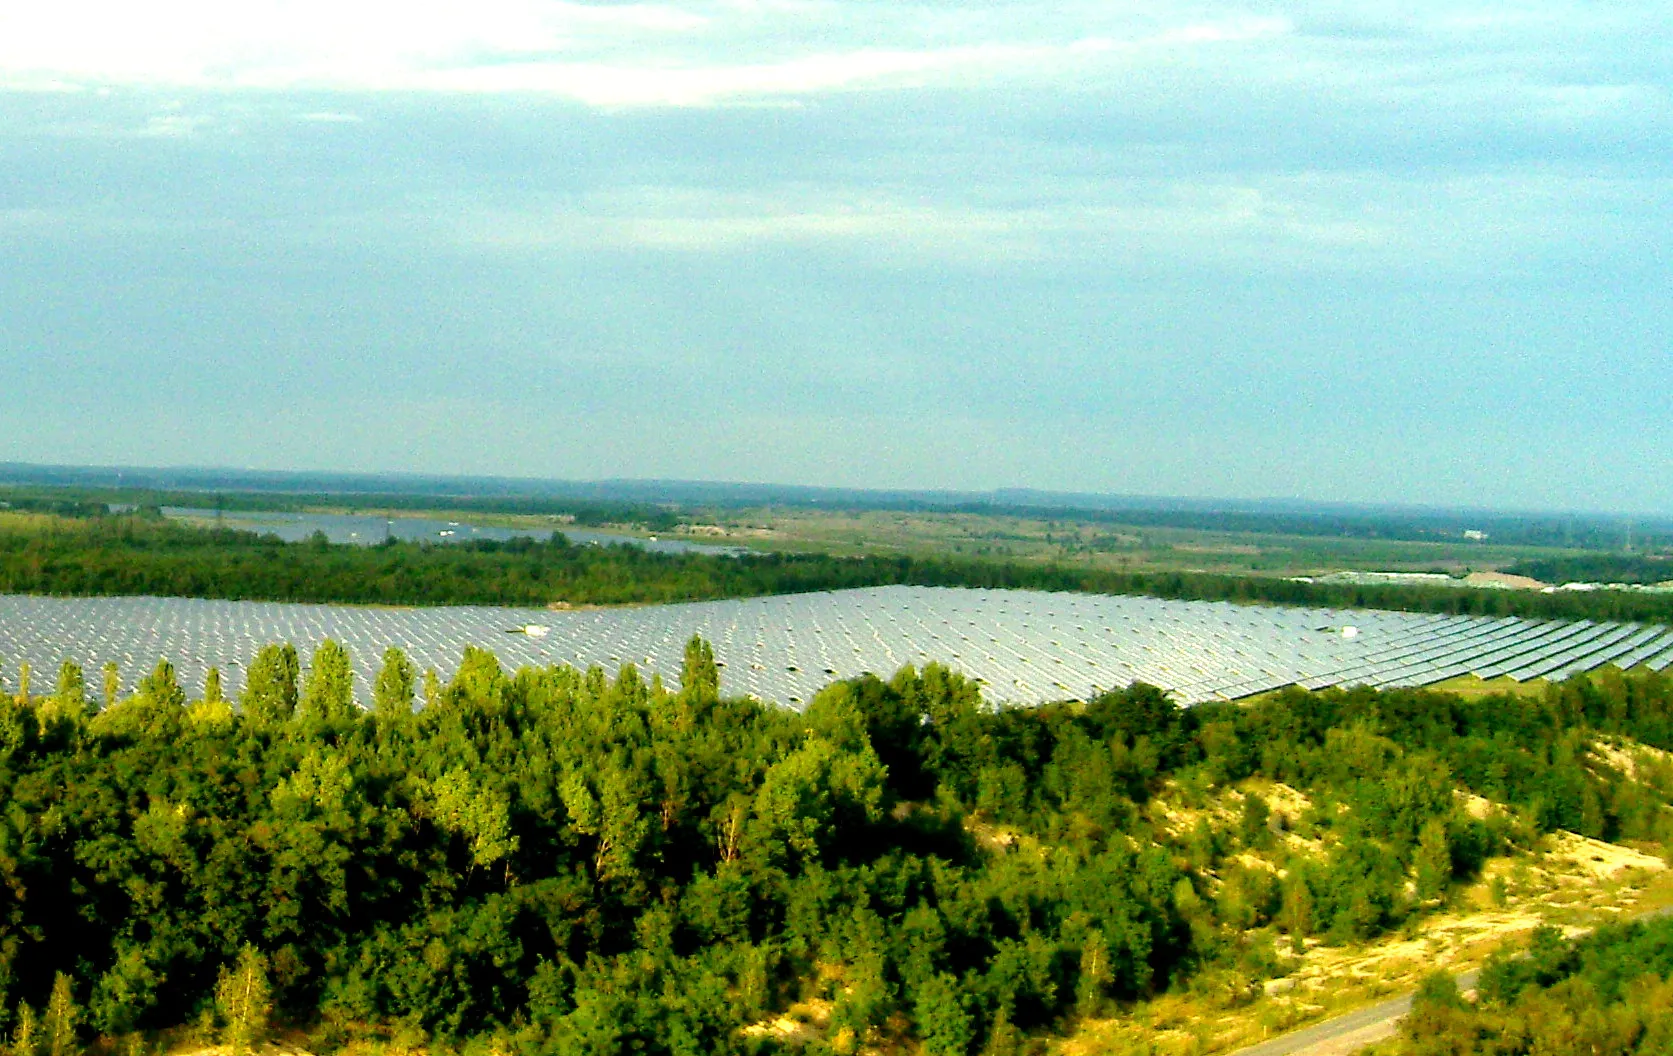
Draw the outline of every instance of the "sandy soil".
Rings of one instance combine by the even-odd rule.
[[[1237,1048],[1413,988],[1428,973],[1440,967],[1460,972],[1480,965],[1491,952],[1549,922],[1573,934],[1608,917],[1673,902],[1673,876],[1662,857],[1564,832],[1547,836],[1533,854],[1489,861],[1478,883],[1455,896],[1450,910],[1423,918],[1419,928],[1359,947],[1328,947],[1309,939],[1292,972],[1255,988],[1255,999],[1201,993],[1166,995],[1137,1006],[1118,1017],[1086,1023],[1074,1037],[1056,1043],[1050,1051],[1068,1056],[1144,1053],[1208,1056]],[[1235,816],[1236,795],[1219,797],[1207,810],[1189,810],[1160,803],[1155,807],[1170,829],[1182,832],[1204,815],[1222,826]],[[1292,787],[1264,784],[1250,787],[1264,796],[1276,815],[1298,818],[1310,803]],[[1356,1032],[1331,1041],[1331,1054],[1352,1052],[1381,1038],[1386,1024],[1362,1036]],[[1501,808],[1478,796],[1460,795],[1463,808],[1473,816],[1484,817]],[[1279,939],[1282,951],[1289,953],[1288,941]]]

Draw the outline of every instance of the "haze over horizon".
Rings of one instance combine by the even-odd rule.
[[[1159,3],[1123,10],[1100,4],[693,0],[604,4],[487,0],[464,7],[363,0],[73,2],[0,14],[0,461],[600,478],[750,480],[850,488],[1055,491],[1673,513],[1673,325],[1666,259],[1673,218],[1669,3],[1473,5]]]

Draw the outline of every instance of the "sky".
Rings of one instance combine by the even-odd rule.
[[[0,461],[740,481],[885,488],[997,488],[1673,513],[1673,2],[1116,3],[1075,0],[672,0],[668,3],[393,0],[59,0],[0,5]]]

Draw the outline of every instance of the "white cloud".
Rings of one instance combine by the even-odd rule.
[[[1408,270],[1499,272],[1549,260],[1556,244],[1567,259],[1608,256],[1636,243],[1657,202],[1673,198],[1673,179],[1654,183],[1551,172],[1428,177],[1321,173],[1188,179],[1124,178],[1090,184],[1031,187],[1008,203],[997,195],[919,194],[803,186],[740,192],[668,187],[616,188],[557,205],[506,210],[463,203],[427,208],[417,224],[442,223],[455,241],[480,248],[589,250],[607,248],[684,253],[727,253],[771,246],[820,247],[896,259],[987,265],[1046,259],[1120,267],[1170,261],[1199,265],[1385,273]]]
[[[11,81],[52,78],[62,81],[190,87],[413,87],[428,72],[476,60],[491,63],[533,54],[562,54],[612,39],[681,32],[702,26],[702,17],[656,4],[595,5],[524,0],[484,0],[469,4],[420,0],[248,0],[234,5],[207,0],[165,0],[144,4],[81,0],[66,0],[52,5],[15,5],[0,14],[0,68]]]
[[[146,5],[94,0],[64,0],[54,5],[16,5],[0,14],[0,86],[46,88],[99,86],[287,90],[294,89],[545,93],[601,106],[702,105],[874,87],[958,84],[1021,73],[1050,80],[1072,79],[1098,56],[1246,43],[1285,34],[1288,21],[1232,10],[1207,18],[1195,10],[1113,13],[1105,6],[997,4],[991,10],[797,0],[768,3],[716,0],[602,5],[534,0],[485,0],[467,5],[436,0],[251,0],[231,5],[210,0],[160,0]]]

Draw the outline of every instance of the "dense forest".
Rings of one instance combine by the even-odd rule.
[[[1673,580],[1673,554],[1640,554],[1630,555],[1599,553],[1566,556],[1523,561],[1505,569],[1508,573],[1527,576],[1550,583],[1589,582],[1655,584]]]
[[[1402,1027],[1401,1039],[1377,1050],[1385,1056],[1531,1056],[1574,1053],[1591,1056],[1660,1056],[1673,1051],[1673,920],[1663,919],[1608,927],[1578,940],[1565,940],[1557,928],[1538,929],[1524,952],[1497,958],[1482,971],[1475,1003],[1466,1002],[1449,976],[1427,979]]]
[[[373,547],[328,544],[323,538],[297,544],[230,529],[193,528],[146,515],[70,518],[41,515],[0,531],[0,592],[69,595],[157,595],[281,601],[404,604],[600,605],[713,599],[897,584],[1031,589],[1150,595],[1167,598],[1549,618],[1673,622],[1673,595],[1611,591],[1544,593],[1418,586],[1311,583],[1277,578],[1178,572],[1129,572],[1037,563],[945,557],[876,556],[838,557],[814,553],[725,555],[653,553],[631,545],[579,546],[562,537],[439,544],[392,541]]]
[[[1171,987],[1253,997],[1304,937],[1353,944],[1435,909],[1491,855],[1559,826],[1606,839],[1667,839],[1673,786],[1653,775],[1629,780],[1591,748],[1602,735],[1673,749],[1673,678],[1607,672],[1554,687],[1543,697],[1464,698],[1425,691],[1286,691],[1251,704],[1183,708],[1142,684],[1079,704],[996,709],[965,679],[936,665],[829,685],[802,714],[723,694],[711,649],[693,640],[675,693],[635,670],[503,669],[490,653],[470,648],[446,685],[392,649],[372,687],[355,687],[347,653],[329,641],[305,665],[289,646],[262,650],[237,701],[224,698],[217,674],[189,693],[164,661],[125,694],[115,668],[95,680],[66,662],[50,695],[0,693],[0,1029],[73,1047],[99,1038],[141,1052],[151,1031],[183,1025],[245,1041],[277,1027],[302,1032],[319,1048],[367,1036],[469,1051],[707,1053],[775,1051],[790,1042],[759,1025],[807,1002],[827,1002],[828,1019],[810,1052],[920,1043],[928,1054],[1026,1053],[1045,1035]],[[1233,794],[1236,818],[1174,825],[1156,805],[1164,792],[1175,810]],[[1312,804],[1290,817],[1247,789],[1252,777],[1288,782]],[[1483,819],[1461,808],[1457,787],[1505,805]],[[1292,850],[1285,830],[1317,839],[1318,854]],[[1257,849],[1284,872],[1248,863]]]

